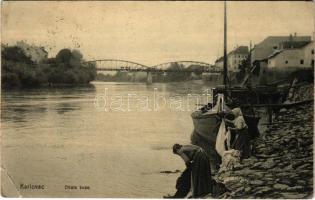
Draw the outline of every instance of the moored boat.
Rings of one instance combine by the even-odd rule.
[[[221,162],[220,157],[217,153],[215,148],[216,140],[218,134],[219,128],[223,118],[229,118],[229,115],[233,115],[230,108],[226,104],[224,100],[224,94],[218,94],[217,100],[213,102],[215,106],[207,111],[203,110],[199,110],[192,113],[191,115],[193,122],[194,128],[193,132],[191,136],[191,140],[192,144],[197,145],[203,148],[207,153],[210,159],[211,168],[214,172],[218,169]],[[248,127],[249,137],[254,138],[259,135],[258,125],[260,118],[259,116],[248,114],[244,114],[244,118],[246,123]]]
[[[227,27],[226,4],[226,0],[224,3],[224,41],[223,82],[224,87],[220,88],[220,87],[213,89],[212,96],[213,94],[213,99],[212,106],[208,110],[206,105],[203,109],[193,112],[191,116],[193,121],[194,126],[194,130],[191,136],[191,143],[199,146],[203,148],[207,153],[210,159],[211,168],[214,172],[218,170],[221,161],[220,157],[216,151],[216,140],[221,122],[224,117],[228,117],[229,114],[232,114],[230,108],[239,107],[239,103],[238,105],[237,102],[244,102],[244,97],[246,97],[246,93],[251,92],[248,88],[243,87],[241,88],[235,88],[231,90],[231,87],[228,87],[228,78],[227,74],[228,70],[227,59]],[[252,138],[259,135],[258,125],[260,118],[253,112],[251,113],[242,111],[244,116],[244,119],[248,127],[248,130]],[[264,97],[260,95],[259,98],[264,99]],[[261,100],[256,97],[253,98],[256,100]],[[254,93],[255,95],[255,91],[251,91]],[[276,96],[273,93],[272,96]],[[226,103],[225,100],[229,100]],[[232,107],[227,107],[230,105]]]
[[[193,132],[191,136],[191,143],[198,146],[202,147],[207,153],[209,157],[210,161],[211,168],[214,172],[218,170],[220,162],[220,158],[216,151],[215,147],[217,134],[222,120],[220,116],[220,112],[224,110],[229,111],[231,110],[225,105],[223,100],[223,96],[219,96],[218,99],[220,99],[214,107],[210,109],[205,112],[205,110],[198,110],[192,113],[191,115],[193,122],[194,128]]]

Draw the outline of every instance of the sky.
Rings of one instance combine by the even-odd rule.
[[[2,2],[2,43],[13,44],[18,41],[24,40],[28,43],[45,47],[51,57],[55,56],[60,49],[64,48],[79,49],[84,56],[85,60],[104,59],[122,59],[137,62],[148,66],[172,61],[189,60],[212,63],[223,54],[223,2],[205,1],[194,2],[188,1],[164,1],[152,2],[138,1],[134,2],[128,1],[93,1],[89,2],[81,1],[76,2],[72,1],[59,2],[53,1],[42,2],[22,1],[12,1],[10,2]],[[241,45],[257,44],[267,37],[274,35],[286,35],[293,34],[314,36],[314,2],[306,2],[281,1],[275,2],[244,2],[239,1],[235,2],[227,2],[228,22],[228,51]]]

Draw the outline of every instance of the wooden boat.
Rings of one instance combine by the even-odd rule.
[[[219,169],[220,158],[215,149],[216,138],[220,125],[223,116],[219,116],[224,110],[227,114],[232,112],[225,104],[223,95],[219,95],[215,106],[210,109],[206,111],[198,110],[192,113],[191,115],[193,122],[194,130],[191,136],[191,143],[198,146],[202,147],[207,153],[210,159],[211,168],[214,172]]]
[[[229,115],[233,115],[230,108],[225,104],[224,100],[214,101],[215,106],[206,112],[200,110],[196,111],[191,114],[192,120],[193,120],[194,130],[191,136],[191,143],[202,147],[206,151],[210,159],[211,168],[215,171],[219,168],[220,158],[215,149],[216,140],[219,128],[223,117],[229,118]],[[256,138],[259,134],[258,125],[260,118],[259,116],[247,114],[243,114],[246,123],[248,127],[248,131],[251,138]],[[223,99],[224,95],[220,93],[218,99]]]
[[[193,121],[194,126],[194,130],[191,136],[191,143],[202,147],[206,151],[210,159],[211,169],[215,172],[219,169],[219,165],[221,162],[220,156],[217,153],[215,149],[216,138],[218,133],[219,127],[223,117],[226,117],[227,115],[232,114],[228,105],[229,103],[232,109],[236,105],[236,101],[242,102],[242,98],[245,97],[240,93],[249,91],[241,88],[237,92],[234,90],[229,90],[227,87],[227,63],[226,28],[226,2],[224,2],[224,61],[223,65],[224,87],[222,88],[218,87],[213,89],[213,100],[212,104],[214,107],[206,111],[204,110],[200,110],[193,112],[191,116]],[[259,135],[258,125],[260,118],[253,114],[243,113],[244,117],[249,129],[249,132],[253,133],[252,137]],[[222,113],[226,116],[219,116],[223,114]],[[224,102],[226,98],[228,101]],[[218,99],[214,101],[216,97]]]
[[[207,140],[208,142],[215,143],[216,139],[216,136],[219,125],[220,127],[221,120],[223,116],[219,116],[222,111],[223,113],[223,111],[227,114],[232,114],[231,109],[227,107],[224,101],[224,97],[223,95],[219,95],[218,97],[219,101],[220,102],[216,101],[216,105],[210,109],[206,111],[203,111],[199,110],[192,113],[191,116],[193,120],[194,128],[195,132],[197,133]]]

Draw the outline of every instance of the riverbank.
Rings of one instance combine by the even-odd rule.
[[[225,184],[230,191],[223,194],[217,198],[283,198],[288,199],[311,198],[313,193],[313,102],[290,109],[281,109],[278,117],[272,125],[268,125],[265,130],[261,133],[260,137],[253,141],[253,155],[248,159],[243,160],[241,164],[237,166],[232,170],[219,173],[215,177],[216,180]]]

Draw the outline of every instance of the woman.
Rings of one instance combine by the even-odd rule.
[[[198,198],[204,196],[212,191],[211,171],[209,159],[205,151],[200,147],[193,145],[187,145],[173,144],[173,153],[180,156],[184,161],[186,165],[185,176],[190,176],[191,178],[187,180],[187,177],[185,180],[191,183],[183,183],[179,184],[186,186],[185,193],[182,193],[181,197],[174,195],[174,197],[184,198],[188,193],[191,188],[192,190],[192,198]],[[177,188],[178,191],[182,188]],[[187,191],[187,186],[189,187]]]
[[[232,137],[230,144],[230,148],[237,150],[239,150],[241,153],[241,157],[242,159],[247,158],[250,156],[250,148],[248,131],[248,127],[243,116],[242,112],[240,108],[234,108],[232,111],[233,114],[235,118],[234,119],[232,122],[234,127],[228,127],[234,137]],[[230,122],[232,121],[225,119],[225,121]]]

